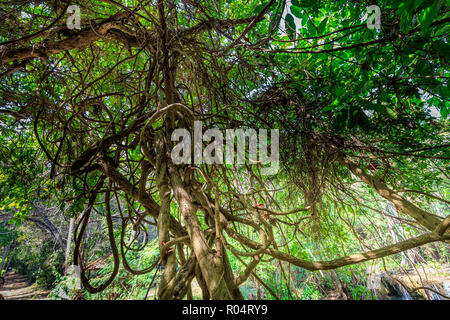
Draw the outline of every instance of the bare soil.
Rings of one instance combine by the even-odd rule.
[[[29,285],[25,276],[15,273],[10,272],[5,275],[5,283],[4,287],[0,289],[0,293],[4,298],[6,300],[46,300],[48,295],[50,291],[45,291],[38,288],[34,285]]]

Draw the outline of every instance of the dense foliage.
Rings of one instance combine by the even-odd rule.
[[[448,269],[448,243],[450,239],[449,192],[449,25],[449,0],[353,1],[268,0],[218,1],[187,0],[61,1],[3,1],[0,7],[0,210],[3,221],[17,225],[33,223],[60,247],[45,255],[49,241],[42,241],[33,251],[14,242],[16,264],[23,271],[34,263],[47,267],[45,285],[51,288],[63,273],[63,251],[72,252],[71,264],[80,266],[85,298],[140,298],[176,299],[187,298],[220,299],[320,299],[335,289],[343,299],[375,299],[367,278],[368,267],[391,274],[418,271],[419,264]],[[202,121],[203,129],[279,129],[279,172],[264,176],[264,164],[176,164],[171,156],[174,129],[184,129],[194,133],[194,121]],[[381,10],[381,28],[368,28],[368,6],[375,3]],[[81,15],[81,28],[68,28],[69,5],[78,5]],[[54,291],[55,297],[71,281],[65,276]],[[410,285],[410,294],[429,284],[425,282]],[[68,225],[75,221],[74,233]]]

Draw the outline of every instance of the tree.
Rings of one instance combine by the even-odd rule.
[[[31,132],[50,163],[50,176],[67,201],[84,207],[75,230],[74,263],[84,268],[87,264],[82,244],[91,216],[95,213],[105,218],[115,267],[106,283],[94,288],[83,270],[81,275],[84,288],[93,293],[102,291],[113,281],[121,266],[135,275],[150,272],[158,262],[142,270],[133,270],[127,262],[127,251],[140,249],[124,239],[129,228],[139,235],[151,224],[157,225],[162,273],[157,296],[161,299],[183,299],[194,276],[200,285],[205,299],[242,299],[239,287],[252,275],[257,266],[270,258],[312,271],[326,270],[393,255],[428,243],[450,240],[449,216],[434,213],[412,200],[434,199],[448,205],[448,201],[431,191],[446,184],[448,159],[448,31],[448,14],[443,1],[380,1],[382,29],[369,29],[362,19],[368,8],[359,1],[218,1],[160,0],[149,3],[136,0],[125,5],[117,1],[77,1],[81,14],[81,29],[69,29],[65,24],[68,1],[34,3],[27,6],[13,2],[1,5],[6,25],[2,27],[0,59],[1,120],[5,128],[25,127]],[[269,177],[262,176],[263,165],[237,165],[175,164],[171,156],[173,130],[186,129],[193,133],[195,120],[201,120],[205,129],[217,128],[280,129],[280,172]],[[391,202],[403,217],[397,221],[412,226],[411,238],[373,250],[375,243],[365,244],[348,219],[353,216],[375,233],[378,211],[364,200]],[[360,241],[360,247],[348,246],[350,252],[363,248],[364,252],[349,255],[334,247],[335,257],[322,261],[311,260],[301,242],[320,239],[331,242],[346,232]],[[245,268],[235,275],[229,260],[234,255]],[[441,118],[431,116],[430,107],[440,111]],[[114,222],[114,213],[120,217],[120,225]],[[119,242],[114,230],[121,230]]]

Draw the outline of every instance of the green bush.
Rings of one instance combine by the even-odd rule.
[[[45,244],[32,246],[19,246],[13,250],[10,255],[11,267],[20,274],[26,275],[29,283],[33,283],[36,282],[38,286],[44,289],[51,289],[63,272],[64,256],[61,250],[54,251],[54,244],[51,242],[45,242]]]

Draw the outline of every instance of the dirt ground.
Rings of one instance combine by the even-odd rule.
[[[49,291],[44,291],[37,288],[33,285],[29,285],[26,280],[26,277],[15,273],[8,273],[4,276],[5,278],[5,286],[0,289],[0,294],[7,300],[46,300],[49,293]]]

